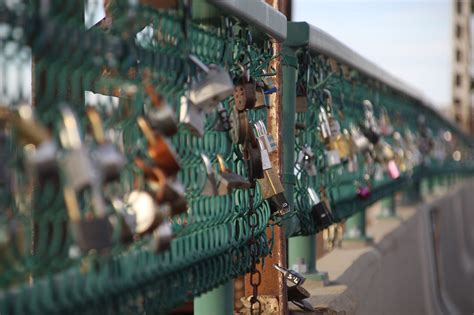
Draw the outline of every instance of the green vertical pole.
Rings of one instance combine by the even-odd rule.
[[[392,195],[392,196],[382,199],[380,203],[380,212],[378,218],[382,219],[389,218],[395,218],[397,217],[396,212],[396,201],[395,194]]]
[[[407,204],[414,204],[419,202],[422,201],[421,186],[421,181],[417,180],[419,181],[416,181],[410,185],[408,187],[404,192],[403,195],[404,203]]]
[[[346,221],[345,225],[344,240],[347,241],[362,241],[366,242],[371,241],[371,238],[367,237],[366,232],[366,208],[364,210],[357,212]]]
[[[213,315],[234,314],[234,295],[233,280],[229,280],[229,281],[209,292],[199,297],[194,299],[194,315]]]
[[[282,124],[283,146],[283,180],[288,199],[292,208],[294,208],[293,199],[295,179],[294,175],[295,151],[296,89],[298,65],[298,60],[296,54],[298,49],[307,45],[309,41],[309,25],[304,22],[288,22],[288,35],[287,39],[284,43],[282,51],[283,91]],[[327,277],[327,273],[318,273],[316,267],[316,242],[315,235],[310,236],[296,237],[290,238],[288,242],[288,260],[290,268],[294,268],[303,267],[303,270],[298,270],[313,279],[326,281]],[[296,215],[286,226],[286,232],[289,237],[299,230],[299,222]]]

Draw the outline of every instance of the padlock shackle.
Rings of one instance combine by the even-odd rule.
[[[142,117],[141,116],[137,118],[137,123],[140,129],[147,140],[147,141],[151,147],[153,147],[157,145],[157,143],[154,132],[153,131],[146,120]]]
[[[60,140],[63,147],[67,149],[79,149],[82,145],[82,141],[80,129],[79,124],[76,117],[70,107],[62,107],[61,112],[63,120],[63,127],[60,132]]]
[[[224,158],[219,154],[216,155],[219,166],[221,173],[227,173],[229,172],[226,166],[226,164]]]
[[[196,56],[192,54],[189,54],[188,57],[200,70],[206,73],[210,72],[209,71],[209,67],[205,64]]]
[[[96,142],[101,145],[105,143],[105,137],[102,120],[99,113],[98,112],[94,107],[89,106],[87,107],[86,108],[86,113],[91,124],[93,136]]]

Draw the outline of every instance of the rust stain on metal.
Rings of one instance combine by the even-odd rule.
[[[276,226],[274,229],[274,243],[272,256],[265,259],[265,267],[263,270],[260,263],[258,268],[262,273],[262,281],[258,291],[259,295],[265,295],[277,297],[279,305],[279,314],[288,314],[286,287],[286,283],[282,275],[271,266],[275,263],[286,267],[287,261],[286,241],[284,228]],[[279,90],[270,98],[270,106],[267,117],[268,126],[268,131],[274,138],[279,148],[282,148],[281,126],[282,98],[281,88],[282,86],[282,71],[280,58],[277,58],[272,61],[271,66],[276,72],[275,86]],[[282,162],[282,150],[280,149],[273,153],[270,157],[272,163],[278,170],[281,175]],[[271,6],[281,11],[286,7],[286,0],[265,0]],[[245,278],[245,291],[247,297],[253,293],[249,284],[250,280],[248,273]],[[281,43],[273,43],[273,51],[278,55],[281,48]],[[273,236],[269,227],[266,232],[268,237]]]

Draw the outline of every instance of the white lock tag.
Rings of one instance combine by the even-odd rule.
[[[259,144],[261,154],[262,166],[263,170],[267,170],[272,168],[272,165],[269,156],[268,152],[265,147],[260,138],[257,139]]]
[[[332,166],[340,164],[341,162],[339,154],[340,153],[336,150],[326,150],[325,154],[326,154],[327,165],[330,166]]]

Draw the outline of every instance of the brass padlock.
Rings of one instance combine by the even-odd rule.
[[[290,212],[290,206],[284,194],[284,189],[279,177],[275,170],[276,169],[271,168],[264,171],[264,178],[258,180],[261,190],[263,199],[269,200],[272,209],[272,213],[277,216],[283,216]]]
[[[202,71],[205,73],[205,77],[200,80],[192,82],[189,92],[189,100],[197,107],[206,112],[212,111],[218,103],[222,101],[233,93],[234,89],[234,85],[228,71],[217,65],[212,64],[208,66],[206,65],[194,55],[189,55],[189,59]]]
[[[175,175],[180,169],[180,163],[179,158],[177,154],[172,146],[163,136],[158,133],[154,133],[151,128],[143,117],[138,117],[137,122],[148,143],[148,154],[153,160],[157,167],[163,170],[163,171],[167,176],[171,176]]]
[[[233,94],[235,103],[235,106],[238,111],[243,111],[247,109],[254,109],[256,102],[256,84],[254,80],[250,76],[249,70],[241,66],[242,70],[242,76],[240,79],[239,83],[235,86]]]
[[[172,108],[164,98],[156,92],[154,88],[149,82],[145,80],[144,85],[144,89],[148,97],[144,105],[144,112],[147,119],[152,129],[168,137],[172,136],[178,132],[178,124],[176,120],[176,114]]]
[[[58,150],[56,142],[52,138],[48,130],[34,118],[34,110],[30,105],[22,104],[14,110],[6,107],[0,107],[0,120],[11,126],[15,133],[16,137],[23,146],[25,157],[26,167],[32,171],[37,177],[40,182],[47,179],[49,180],[54,178],[59,180],[57,157]]]
[[[327,139],[327,146],[328,150],[337,150],[340,160],[347,161],[350,155],[350,143],[346,136],[344,136],[341,132],[340,124],[339,123],[334,116],[333,111],[333,105],[332,96],[329,90],[325,89],[324,88],[323,92],[326,98],[327,111],[327,115],[323,115],[323,118],[327,119],[327,123],[329,130],[329,139]]]
[[[218,154],[217,157],[220,169],[220,180],[218,186],[218,195],[225,195],[231,193],[235,189],[249,189],[251,186],[250,182],[244,177],[233,172],[226,167],[225,162],[222,156]]]
[[[202,137],[204,134],[205,113],[199,108],[193,105],[186,96],[181,96],[180,101],[180,123],[184,125],[193,135],[197,137]]]

